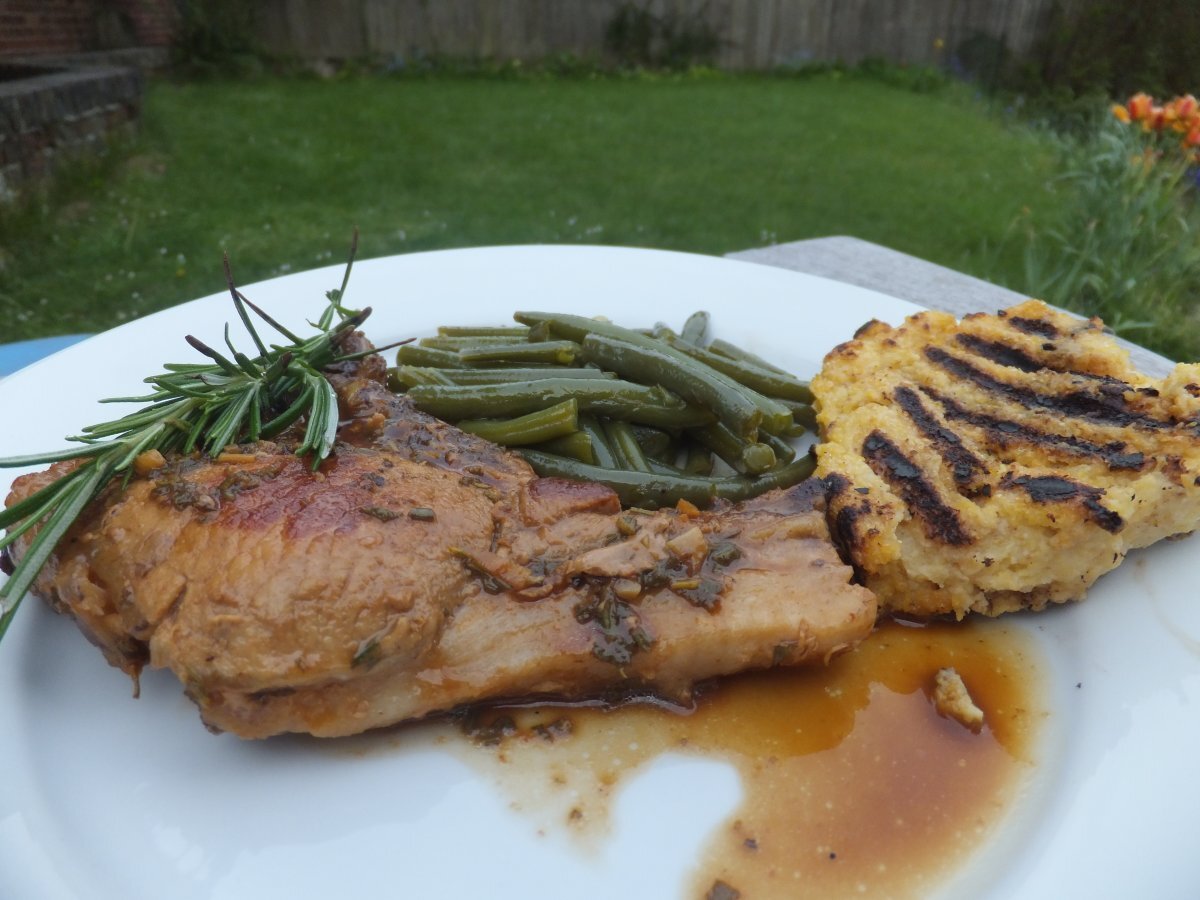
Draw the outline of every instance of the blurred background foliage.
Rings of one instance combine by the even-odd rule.
[[[357,223],[367,256],[482,243],[573,242],[628,244],[717,253],[830,234],[853,234],[986,278],[1086,314],[1101,314],[1121,333],[1175,357],[1200,358],[1200,253],[1196,166],[1115,119],[1110,106],[1141,90],[1163,99],[1200,86],[1200,2],[1164,0],[1151,5],[1102,0],[1051,4],[1033,45],[1017,53],[1001,38],[974,34],[941,52],[939,65],[900,65],[870,58],[852,65],[800,60],[766,73],[717,71],[722,38],[709,19],[643,2],[619,4],[605,24],[603,52],[592,58],[556,52],[537,59],[454,58],[433,53],[311,64],[266,53],[257,37],[254,6],[233,0],[182,2],[169,70],[151,79],[140,137],[113,145],[102,159],[65,165],[57,177],[0,208],[0,312],[9,324],[4,340],[68,330],[94,330],[222,287],[219,254],[229,251],[242,282],[335,261]]]

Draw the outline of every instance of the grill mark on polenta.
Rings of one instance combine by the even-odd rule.
[[[998,341],[991,341],[972,334],[960,332],[955,335],[955,340],[968,350],[997,364],[1031,374],[1043,369],[1097,383],[1100,393],[1113,397],[1120,397],[1130,391],[1153,397],[1158,396],[1158,391],[1152,388],[1135,388],[1128,383],[1110,375],[1081,371],[1034,358],[1020,349]],[[1054,350],[1054,345],[1046,344],[1043,349]]]
[[[964,422],[986,432],[990,441],[1001,446],[1007,446],[1019,442],[1098,458],[1112,470],[1140,470],[1146,466],[1145,455],[1139,451],[1126,452],[1127,443],[1119,441],[1101,445],[1076,436],[1045,432],[1019,422],[999,418],[964,407],[951,398],[943,395],[931,388],[923,388],[924,393],[940,405],[948,419]]]
[[[1001,481],[1000,488],[1022,488],[1033,502],[1042,504],[1075,502],[1083,506],[1092,522],[1110,533],[1116,533],[1123,528],[1124,522],[1119,514],[1099,502],[1104,493],[1102,489],[1076,482],[1062,476],[1053,475],[1039,476],[1013,476],[1010,472]]]
[[[1003,366],[1018,369],[1023,372],[1031,373],[1050,367],[1019,349],[997,341],[991,341],[972,334],[960,332],[955,335],[956,341],[972,352]]]
[[[1102,396],[1076,391],[1060,394],[1044,394],[1027,387],[1000,380],[936,346],[927,346],[924,351],[926,358],[953,376],[972,383],[984,390],[1001,396],[1031,410],[1045,410],[1076,419],[1084,419],[1098,424],[1120,427],[1137,426],[1154,429],[1170,428],[1170,424],[1154,419],[1128,407],[1122,393],[1113,392]]]
[[[1027,334],[1036,334],[1048,338],[1055,338],[1059,336],[1059,331],[1053,323],[1042,319],[1009,316],[1004,319],[1016,329]]]
[[[843,558],[849,562],[855,571],[856,578],[862,579],[864,574],[857,561],[861,555],[865,541],[857,529],[857,520],[871,511],[871,503],[864,498],[856,501],[846,496],[851,489],[851,481],[839,473],[832,473],[823,479],[827,495],[828,506],[831,512],[836,508],[832,516],[827,516],[832,539],[837,547],[841,550]]]
[[[970,544],[973,538],[964,528],[956,511],[945,503],[920,468],[913,463],[880,431],[874,430],[863,440],[862,455],[876,474],[887,482],[916,518],[920,520],[927,536],[932,540],[955,546]]]
[[[894,393],[894,399],[921,433],[929,439],[950,470],[956,483],[965,494],[976,495],[989,492],[990,485],[972,488],[977,476],[987,475],[988,469],[980,459],[963,445],[961,437],[953,431],[945,427],[921,402],[915,391],[905,386],[899,386]]]

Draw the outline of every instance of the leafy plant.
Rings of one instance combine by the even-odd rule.
[[[709,20],[707,4],[687,15],[675,12],[657,16],[647,6],[627,1],[621,5],[607,25],[605,33],[605,49],[624,67],[681,70],[700,65],[709,65],[714,62],[721,45],[719,33]]]
[[[191,75],[220,74],[245,74],[260,67],[262,54],[256,36],[256,5],[235,0],[181,0],[178,5],[179,21],[174,32],[171,50],[172,62],[176,70]]]
[[[1163,157],[1146,148],[1140,133],[1111,118],[1086,140],[1061,139],[1062,170],[1053,187],[1065,195],[1064,213],[1050,226],[1025,223],[1025,290],[1051,303],[1101,318],[1118,333],[1177,359],[1200,359],[1200,212],[1196,207],[1188,159],[1181,157]]]
[[[1161,93],[1182,93],[1200,84],[1200,5],[1191,0],[1160,0],[1152,4],[1129,3],[1125,0],[1094,0],[1084,3],[1059,1],[1051,5],[1041,20],[1038,37],[1029,51],[1017,59],[1002,49],[988,85],[1032,98],[1037,109],[1049,103],[1070,103],[1073,99],[1094,96],[1127,96],[1140,89]]]

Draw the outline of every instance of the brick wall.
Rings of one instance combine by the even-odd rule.
[[[0,58],[52,56],[132,46],[166,46],[170,41],[175,8],[172,0],[0,0]]]
[[[74,70],[48,70],[16,80],[0,80],[0,202],[11,198],[21,184],[50,174],[59,159],[93,153],[115,135],[133,133],[140,114],[143,92],[143,76],[138,69],[109,67]]]

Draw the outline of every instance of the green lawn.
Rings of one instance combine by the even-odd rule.
[[[0,341],[68,331],[93,331],[223,287],[221,252],[228,249],[241,283],[341,260],[354,225],[361,229],[363,257],[434,248],[501,243],[576,242],[646,246],[716,253],[835,233],[854,235],[951,266],[1016,283],[1021,261],[991,252],[1023,207],[1047,203],[1042,186],[1052,161],[1048,148],[1035,137],[997,121],[955,91],[921,95],[858,77],[777,78],[711,75],[628,79],[353,78],[342,80],[283,79],[181,84],[155,81],[149,90],[141,138],[126,157],[86,178],[38,211],[0,216]]]

